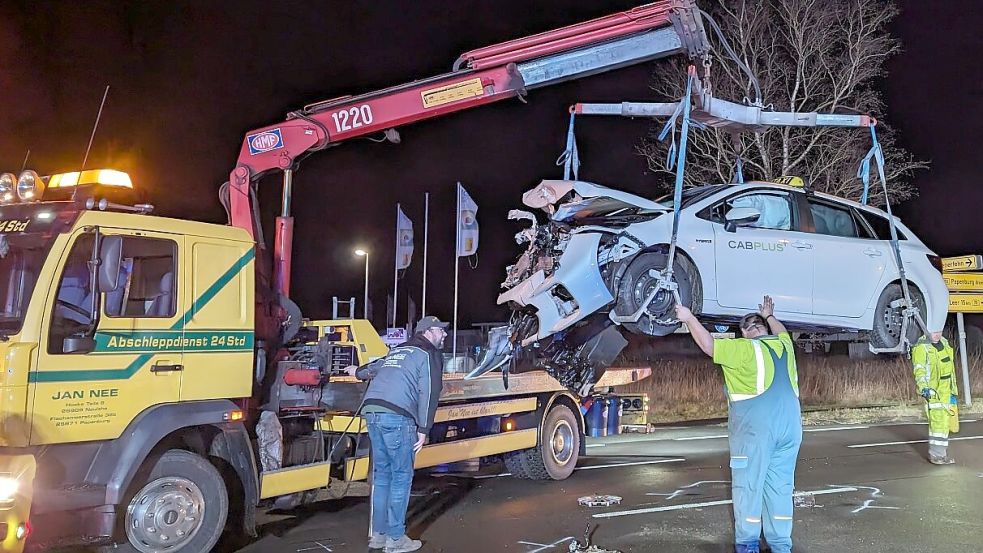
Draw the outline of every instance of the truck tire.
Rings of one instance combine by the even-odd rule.
[[[227,489],[221,474],[207,459],[189,451],[174,449],[165,452],[152,466],[146,476],[135,481],[120,513],[121,527],[117,544],[103,550],[128,553],[206,553],[212,550],[224,531],[229,508]]]
[[[617,292],[616,313],[623,316],[631,314],[638,310],[646,298],[655,287],[655,278],[650,275],[651,270],[664,270],[668,260],[668,254],[657,252],[648,252],[640,255],[633,260],[620,281]],[[680,324],[675,319],[675,300],[670,292],[662,291],[653,299],[646,311],[636,323],[625,323],[624,327],[632,333],[653,336],[663,336],[671,334],[679,328]],[[673,278],[676,283],[681,301],[686,306],[692,308],[694,304],[694,289],[693,285],[695,268],[682,255],[677,255],[673,263]]]
[[[878,300],[874,316],[873,326],[870,337],[870,343],[876,348],[888,348],[896,346],[899,342],[902,317],[900,309],[889,307],[892,302],[903,297],[903,292],[900,284],[891,284],[885,288]],[[913,302],[918,308],[924,321],[927,314],[923,295],[913,284],[909,284],[909,289]],[[908,340],[912,343],[918,340],[922,332],[918,324],[913,320],[909,325],[907,332]]]
[[[563,480],[570,476],[575,468],[579,454],[581,436],[576,418],[570,408],[565,405],[556,404],[550,410],[545,419],[539,446],[506,455],[506,465],[514,477],[532,480]]]

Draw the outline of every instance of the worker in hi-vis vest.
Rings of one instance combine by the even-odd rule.
[[[766,295],[757,313],[748,314],[739,322],[742,338],[716,339],[700,324],[690,310],[683,306],[676,306],[677,319],[686,324],[698,347],[722,367],[729,403],[729,433],[736,553],[758,553],[761,530],[773,553],[791,552],[794,474],[802,433],[796,364],[791,337],[784,326],[774,315],[774,301]]]
[[[951,418],[958,420],[956,398],[958,393],[955,378],[954,358],[953,351],[947,340],[942,337],[942,331],[930,333],[927,340],[924,336],[912,347],[911,354],[915,382],[920,395],[927,401],[926,409],[929,425],[928,455],[931,463],[941,465],[954,463],[953,459],[947,455],[948,440]]]

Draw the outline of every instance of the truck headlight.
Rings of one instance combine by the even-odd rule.
[[[16,176],[12,173],[0,173],[0,204],[12,203],[15,199],[14,193],[17,182]]]
[[[0,476],[0,504],[8,504],[13,502],[19,489],[19,483],[16,478],[8,475]]]
[[[45,187],[45,184],[41,177],[34,171],[30,170],[26,170],[21,173],[18,179],[16,188],[17,194],[21,201],[32,201],[40,199]]]

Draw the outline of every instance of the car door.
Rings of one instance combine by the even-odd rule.
[[[814,292],[813,311],[815,315],[854,318],[862,316],[877,290],[892,255],[889,244],[876,238],[858,217],[851,206],[829,199],[812,196],[806,199],[815,230],[813,241],[815,245]]]
[[[29,377],[34,386],[32,444],[50,443],[69,432],[78,441],[116,438],[140,411],[157,404],[177,401],[180,393],[183,357],[180,298],[161,287],[171,281],[167,275],[175,270],[183,237],[169,234],[101,228],[103,238],[121,236],[120,265],[116,289],[102,295],[93,346],[90,351],[65,352],[66,338],[85,334],[92,323],[90,316],[94,288],[87,270],[94,244],[94,232],[78,232],[62,261],[58,284],[49,294],[36,370]]]
[[[721,307],[752,311],[756,310],[765,294],[773,296],[779,312],[812,313],[813,260],[811,234],[797,232],[797,211],[794,192],[775,189],[755,189],[732,196],[711,208],[710,217],[714,229],[717,291],[717,300]],[[757,222],[728,231],[725,227],[725,214],[735,207],[751,207],[762,213]]]

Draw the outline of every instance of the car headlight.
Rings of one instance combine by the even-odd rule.
[[[17,182],[16,176],[12,173],[0,173],[0,204],[4,204],[12,202],[15,200],[15,189]]]
[[[9,503],[13,502],[19,489],[19,481],[14,477],[8,475],[6,476],[0,476],[0,504]]]
[[[17,185],[16,189],[17,195],[22,201],[32,201],[40,199],[45,187],[45,184],[41,177],[34,171],[30,170],[26,170],[21,173],[17,181]]]

